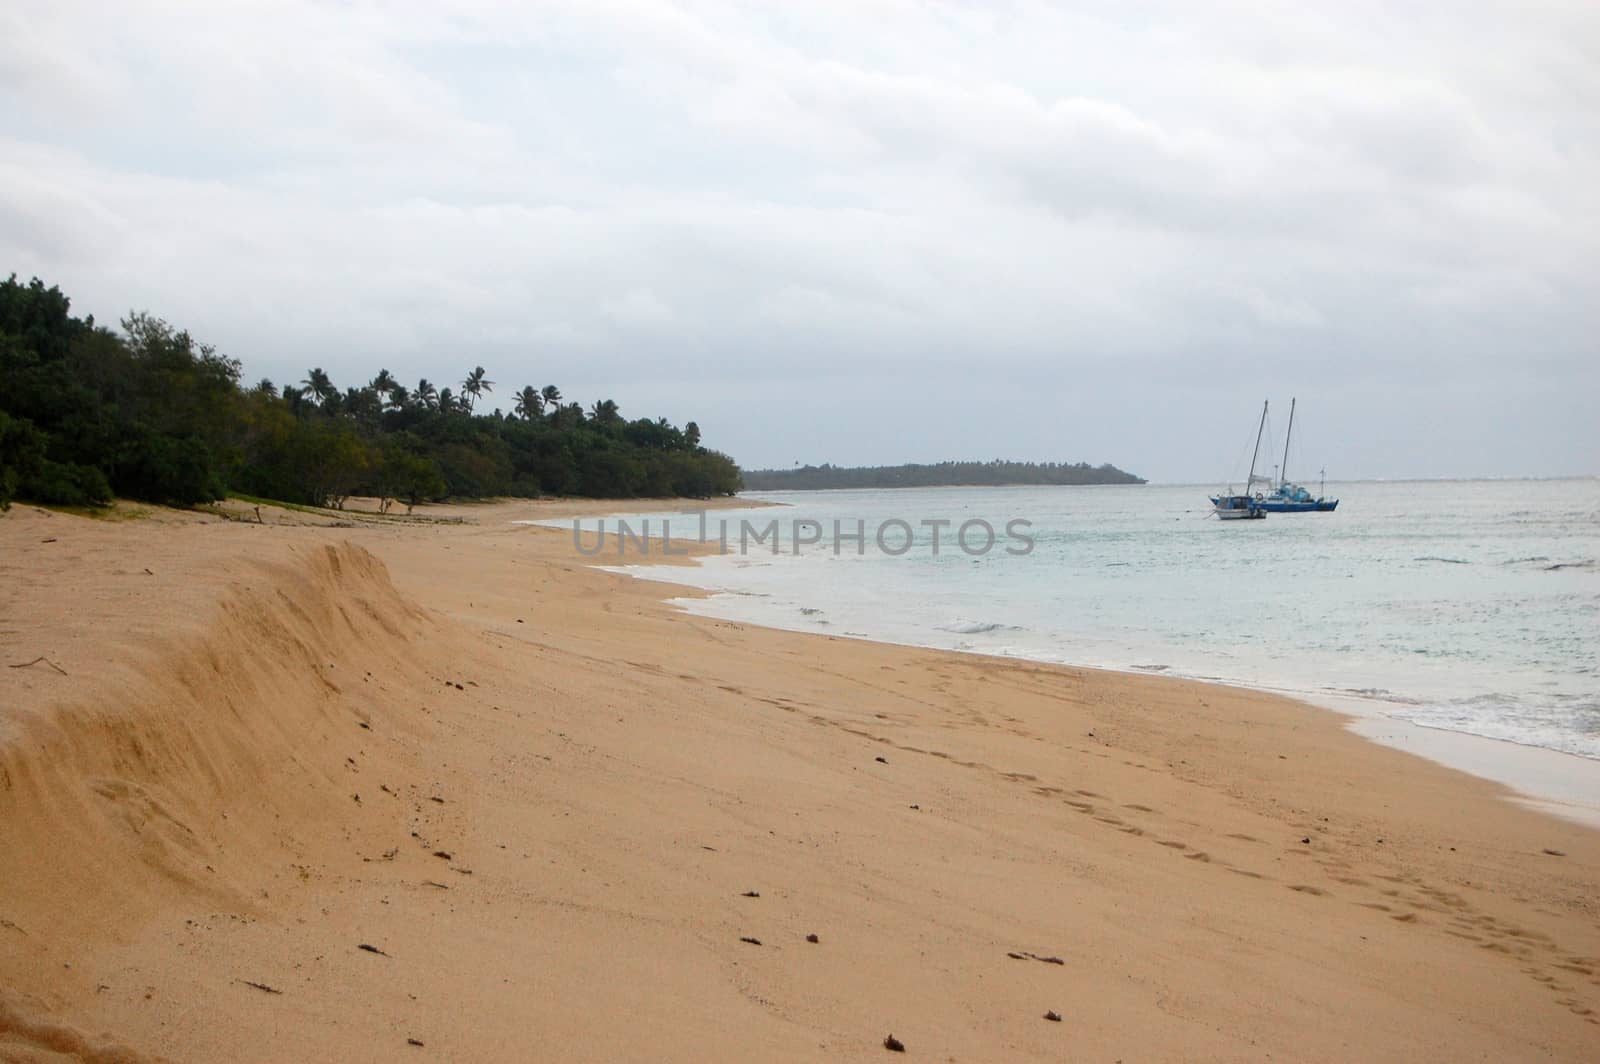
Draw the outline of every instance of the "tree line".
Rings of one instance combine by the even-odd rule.
[[[1084,463],[1043,463],[996,460],[984,462],[964,461],[868,467],[805,466],[792,469],[744,471],[743,485],[750,490],[805,490],[957,486],[1144,484],[1144,479],[1109,464],[1094,466]]]
[[[564,400],[559,387],[528,385],[513,393],[512,413],[482,412],[496,386],[481,365],[468,371],[457,388],[423,380],[406,387],[384,369],[363,385],[340,388],[322,368],[310,368],[299,382],[242,384],[242,365],[158,318],[134,312],[114,331],[71,315],[68,297],[36,278],[21,284],[14,275],[0,285],[0,507],[17,498],[58,505],[98,507],[116,496],[188,506],[238,494],[318,506],[340,506],[351,495],[371,495],[388,505],[458,497],[569,495],[605,497],[726,495],[741,489],[740,470],[728,456],[703,447],[694,421],[680,429],[664,419],[625,419],[612,399],[588,406]]]

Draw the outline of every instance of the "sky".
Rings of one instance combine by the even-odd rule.
[[[1290,397],[1298,397],[1295,452],[1333,478],[1600,475],[1600,5],[1574,2],[996,2],[861,0],[754,3],[563,0],[505,3],[100,3],[12,0],[0,7],[0,275],[40,276],[106,325],[139,308],[162,317],[282,385],[322,366],[344,387],[390,372],[452,385],[481,363],[506,410],[520,386],[556,383],[569,400],[615,399],[626,415],[698,421],[706,441],[749,468],[994,458],[1110,462],[1158,481],[1237,480],[1265,398],[1280,432]]]

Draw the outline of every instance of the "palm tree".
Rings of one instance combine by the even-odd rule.
[[[278,393],[278,389],[270,379],[263,377],[257,384],[254,389],[257,394],[269,396],[276,396]]]
[[[388,392],[391,405],[397,408],[404,409],[409,403],[411,395],[408,389],[396,382],[391,385]]]
[[[437,407],[440,412],[450,412],[456,409],[460,405],[456,397],[450,388],[447,387],[439,391],[437,398]]]
[[[463,382],[462,387],[465,405],[469,412],[473,409],[476,400],[486,393],[492,391],[493,382],[485,379],[485,369],[481,366],[477,366],[471,371]]]
[[[543,406],[543,399],[539,391],[531,386],[525,386],[518,394],[515,412],[526,420],[532,420],[541,414]]]
[[[553,414],[560,407],[561,393],[559,388],[553,384],[544,386],[540,393],[544,405]]]
[[[380,395],[380,402],[386,399],[396,382],[392,374],[386,369],[380,369],[378,373],[370,383],[369,387]]]
[[[383,408],[381,394],[372,387],[346,389],[341,406],[344,411],[354,416],[359,420],[371,422],[378,420]]]
[[[326,405],[330,399],[339,395],[328,374],[320,368],[313,368],[308,371],[308,377],[301,382],[306,392],[320,405]]]
[[[425,378],[419,381],[415,393],[416,400],[427,409],[434,410],[438,408],[439,395],[434,385]]]
[[[621,421],[620,411],[615,401],[607,400],[597,401],[592,405],[590,416],[595,423],[604,426],[614,425]]]

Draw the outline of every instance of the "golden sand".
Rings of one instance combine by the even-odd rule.
[[[264,510],[265,525],[151,510],[139,520],[91,520],[19,506],[0,518],[0,666],[0,709],[0,1060],[881,1060],[891,1032],[917,1060],[1592,1060],[1600,1058],[1600,835],[1512,804],[1498,787],[1351,736],[1336,715],[1244,690],[771,631],[679,614],[661,601],[685,591],[585,568],[566,534],[509,523],[550,508],[508,504],[436,510],[414,522]]]

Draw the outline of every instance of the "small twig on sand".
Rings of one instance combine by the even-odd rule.
[[[281,995],[283,991],[265,984],[249,980],[241,979],[238,981],[247,986],[270,994]]]
[[[387,957],[389,955],[377,947],[366,943],[357,945],[360,950]]]
[[[8,665],[9,668],[17,669],[29,667],[40,663],[44,663],[61,675],[65,676],[69,675],[65,670],[44,656],[40,656],[30,661],[22,663]]]

